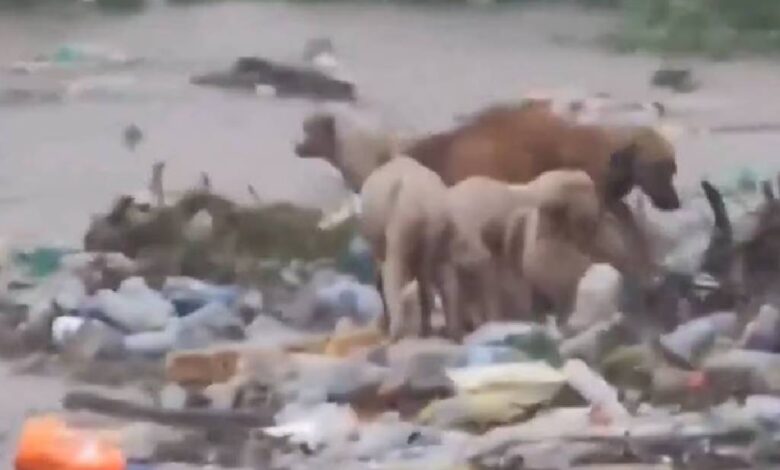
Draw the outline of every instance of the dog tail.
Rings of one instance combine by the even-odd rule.
[[[725,238],[731,239],[733,232],[731,222],[729,218],[723,198],[720,192],[707,180],[704,180],[700,183],[702,188],[713,212],[715,220],[715,226]]]

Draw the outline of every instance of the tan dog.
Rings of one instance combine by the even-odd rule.
[[[593,247],[604,221],[604,212],[593,182],[584,172],[571,172],[558,171],[546,173],[529,184],[525,192],[530,193],[536,204],[534,208],[519,207],[508,216],[504,238],[505,256],[517,275],[521,276],[533,290],[539,293],[550,302],[557,313],[566,313],[570,311],[578,282],[587,269],[597,259],[593,255]]]
[[[557,314],[566,315],[571,312],[579,282],[590,267],[597,263],[606,263],[629,275],[648,274],[653,273],[653,264],[645,264],[643,252],[648,248],[642,245],[643,239],[625,233],[625,226],[613,212],[605,209],[591,180],[583,178],[581,172],[572,172],[557,179],[556,174],[562,172],[548,172],[537,179],[537,207],[530,211],[525,208],[519,208],[510,214],[504,241],[506,249],[505,255],[517,274],[529,283],[534,292],[541,294],[550,304]]]
[[[419,333],[423,335],[430,333],[430,314],[433,299],[432,286],[436,285],[441,291],[443,282],[437,272],[443,253],[449,225],[446,204],[446,188],[438,175],[413,160],[398,154],[393,138],[382,128],[367,128],[350,115],[331,113],[317,113],[304,122],[304,139],[296,147],[296,153],[303,158],[320,158],[329,162],[341,172],[348,187],[360,195],[360,223],[361,231],[370,244],[381,270],[377,280],[385,302],[386,314],[383,327],[389,330],[391,340],[397,340],[409,329],[410,309],[403,309],[405,288],[413,281],[417,281],[420,306]]]
[[[452,329],[454,333],[463,329],[461,322],[470,320],[476,326],[486,320],[498,320],[502,317],[501,292],[500,284],[508,277],[510,268],[505,261],[504,234],[508,228],[509,215],[515,210],[524,208],[530,211],[534,206],[535,200],[527,191],[518,191],[506,183],[484,177],[471,177],[451,187],[448,192],[448,210],[453,226],[453,232],[448,251],[448,259],[457,288],[449,302],[450,308],[456,310],[450,315],[457,323]],[[521,302],[521,308],[529,308],[527,295]],[[512,288],[520,288],[517,282],[512,282]],[[511,276],[513,281],[517,281],[520,276]]]
[[[631,273],[639,272],[643,268],[650,272],[650,266],[643,265],[632,238],[624,236],[614,214],[603,209],[594,184],[587,174],[578,170],[552,170],[524,185],[511,185],[484,177],[472,177],[451,187],[448,193],[448,207],[454,228],[448,258],[455,272],[457,285],[454,296],[449,302],[454,320],[471,320],[476,324],[489,320],[501,320],[509,313],[525,316],[530,315],[532,293],[542,294],[560,314],[568,313],[579,279],[593,262],[605,262]],[[460,323],[453,328],[464,327]]]
[[[485,176],[512,183],[527,183],[545,171],[560,168],[581,169],[590,175],[605,201],[610,204],[621,199],[636,185],[648,195],[656,207],[663,210],[673,210],[680,206],[679,198],[672,182],[676,169],[674,148],[660,133],[649,127],[635,126],[617,127],[579,124],[554,112],[546,102],[532,100],[518,105],[494,106],[478,114],[454,129],[417,139],[404,149],[406,153],[439,174],[447,184],[451,185],[471,176]]]
[[[371,245],[381,268],[382,286],[388,312],[390,339],[399,340],[404,331],[408,331],[409,315],[403,311],[403,290],[413,279],[417,281],[420,306],[419,334],[426,337],[431,331],[430,315],[433,305],[433,286],[444,288],[438,271],[445,253],[445,242],[449,229],[446,201],[446,188],[440,178],[434,173],[408,157],[398,156],[380,167],[367,178],[361,190],[362,211],[360,219],[362,232]]]

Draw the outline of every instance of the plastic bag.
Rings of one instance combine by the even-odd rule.
[[[472,393],[484,391],[492,391],[511,390],[528,397],[534,403],[546,400],[554,396],[564,384],[566,380],[560,371],[551,367],[542,361],[499,364],[461,368],[447,369],[446,374],[453,383],[456,390],[460,393]]]

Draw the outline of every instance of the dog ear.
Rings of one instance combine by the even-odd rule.
[[[554,200],[545,202],[540,205],[538,210],[544,214],[544,217],[549,223],[548,227],[552,229],[554,233],[567,239],[571,239],[571,210],[569,206],[561,201]]]
[[[335,142],[336,136],[336,128],[335,117],[332,113],[322,114],[319,123],[322,127],[323,132],[330,138],[332,138]]]
[[[610,158],[607,170],[606,182],[605,186],[606,190],[606,195],[608,200],[619,200],[629,193],[634,185],[634,169],[639,149],[637,143],[632,143],[613,153]]]
[[[318,116],[312,124],[312,128],[310,134],[307,138],[313,137],[316,141],[316,145],[322,148],[327,148],[326,154],[331,154],[328,159],[335,157],[336,150],[338,146],[338,139],[336,125],[336,117],[331,113],[325,113]]]
[[[609,168],[613,171],[621,171],[623,172],[630,171],[638,153],[638,145],[634,142],[633,142],[613,153],[610,157]]]

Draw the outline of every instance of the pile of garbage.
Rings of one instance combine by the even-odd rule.
[[[161,381],[147,400],[130,400],[88,391],[69,392],[62,403],[68,412],[90,412],[113,418],[114,445],[127,461],[151,464],[178,463],[257,468],[310,468],[314,465],[347,465],[351,468],[488,469],[533,468],[624,468],[610,465],[638,465],[627,468],[768,468],[778,463],[776,440],[780,413],[780,355],[766,350],[754,323],[738,335],[734,313],[720,313],[690,321],[653,342],[630,341],[620,314],[565,340],[549,326],[519,323],[486,324],[458,345],[441,339],[408,339],[389,346],[375,329],[344,321],[331,334],[315,334],[287,328],[264,316],[257,318],[244,341],[168,352]],[[779,311],[766,307],[757,322],[778,321]]]
[[[331,331],[342,317],[362,326],[376,320],[382,310],[382,301],[374,286],[362,283],[353,275],[313,263],[295,261],[288,264],[270,263],[257,281],[260,285],[215,284],[195,278],[158,272],[148,279],[161,279],[157,289],[151,288],[144,277],[134,274],[139,272],[137,261],[118,253],[94,253],[48,248],[13,253],[6,269],[6,289],[1,304],[16,315],[6,315],[6,331],[16,339],[4,344],[8,355],[15,356],[43,349],[54,349],[87,360],[122,360],[130,358],[161,359],[170,351],[205,347],[218,342],[245,340],[247,329],[268,327],[252,325],[254,321],[271,321],[317,332]],[[347,250],[344,265],[360,261]]]
[[[0,353],[14,360],[18,372],[64,374],[81,381],[117,387],[116,394],[89,388],[66,393],[60,415],[30,419],[21,431],[16,466],[21,470],[68,468],[152,468],[170,463],[250,468],[307,469],[313,466],[380,469],[771,468],[780,462],[780,313],[771,295],[753,296],[753,306],[698,310],[678,299],[668,304],[669,327],[652,327],[641,314],[626,311],[624,280],[610,266],[595,264],[581,281],[572,315],[561,325],[552,317],[538,323],[514,321],[483,324],[458,344],[441,338],[409,338],[390,345],[376,327],[383,304],[372,283],[370,253],[350,224],[338,228],[340,243],[321,243],[320,212],[289,205],[235,203],[214,194],[207,183],[168,202],[157,167],[148,195],[121,196],[108,213],[95,218],[85,240],[86,250],[44,249],[9,252],[4,258]],[[734,258],[753,249],[736,239],[726,239]],[[723,227],[717,219],[710,246],[723,247]],[[710,269],[714,291],[726,285]],[[775,199],[768,196],[761,210],[771,212]],[[122,392],[130,387],[144,392],[131,398]]]

